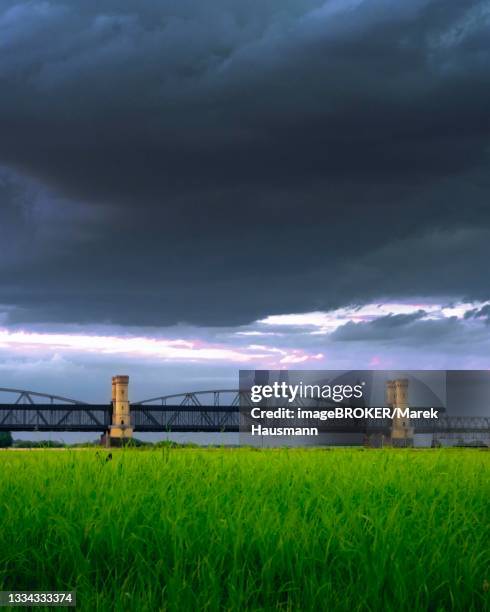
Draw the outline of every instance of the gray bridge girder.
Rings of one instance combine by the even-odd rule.
[[[103,432],[111,425],[112,409],[110,404],[91,405],[71,404],[27,404],[23,405],[15,404],[0,404],[0,430],[21,431],[64,431]],[[135,432],[239,432],[240,414],[236,406],[174,405],[140,405],[132,405],[131,411],[132,421]],[[490,433],[490,417],[460,417],[442,416],[438,420],[426,419],[411,420],[415,433]],[[338,419],[322,422],[319,427],[320,432],[344,433],[389,434],[392,422],[388,419],[373,420]]]
[[[6,388],[0,387],[0,394],[16,395],[17,397],[14,403],[19,404],[25,403],[34,404],[36,403],[33,398],[37,398],[48,399],[50,404],[55,404],[58,402],[62,404],[76,404],[85,405],[85,402],[80,401],[56,395],[28,390],[23,390],[12,388]]]
[[[53,404],[0,404],[0,430],[19,431],[70,431],[101,432],[106,430],[110,424],[111,416],[111,405]]]

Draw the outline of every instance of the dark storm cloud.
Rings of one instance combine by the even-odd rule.
[[[391,315],[368,322],[353,323],[349,322],[335,330],[331,336],[334,341],[383,341],[396,340],[400,342],[409,342],[418,345],[422,345],[436,341],[445,341],[457,333],[464,336],[464,329],[459,319],[452,317],[442,320],[422,320],[425,314],[422,310],[417,313],[406,315]]]
[[[0,261],[0,303],[16,305],[11,321],[113,321],[124,324],[168,324],[177,321],[230,325],[257,319],[271,313],[322,309],[379,297],[421,295],[489,298],[485,279],[490,227],[488,164],[490,90],[488,29],[490,17],[489,2],[415,0],[411,2],[310,0],[199,3],[195,2],[4,2],[0,11],[0,161],[53,195],[39,200],[33,217],[31,195],[19,209],[18,199],[25,187],[2,191],[1,223],[16,254]]]
[[[482,319],[489,323],[490,323],[490,305],[486,305],[480,308],[471,309],[465,313],[465,319]]]

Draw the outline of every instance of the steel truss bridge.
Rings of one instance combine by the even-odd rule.
[[[157,397],[131,404],[131,420],[135,433],[142,432],[240,432],[240,406],[253,406],[249,394],[243,391],[225,390],[201,391]],[[112,404],[89,404],[61,396],[18,389],[0,388],[0,431],[49,431],[106,432],[112,423]],[[443,435],[468,434],[490,436],[490,417],[476,416],[461,417],[442,415],[437,419],[412,419],[410,422],[416,433]],[[322,422],[320,431],[327,433],[356,433],[389,435],[391,428],[391,419],[336,419]],[[306,407],[302,401],[289,403],[290,408]]]

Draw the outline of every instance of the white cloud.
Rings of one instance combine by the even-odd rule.
[[[490,302],[450,302],[446,304],[436,303],[423,298],[419,300],[413,300],[409,302],[402,302],[398,301],[366,304],[361,306],[353,306],[341,308],[327,312],[316,311],[306,313],[271,315],[257,322],[261,325],[272,327],[293,327],[311,328],[310,334],[327,334],[331,333],[340,327],[350,322],[357,323],[368,322],[391,315],[407,315],[414,314],[420,311],[425,311],[420,320],[440,320],[455,317],[462,319],[465,313],[473,308],[480,308]]]

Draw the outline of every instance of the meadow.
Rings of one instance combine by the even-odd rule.
[[[464,449],[398,450],[339,449],[323,450],[181,449],[163,448],[158,450],[114,449],[110,461],[106,451],[82,450],[0,451],[0,589],[77,590],[77,610],[159,611],[250,610],[341,611],[490,610],[490,452]]]

